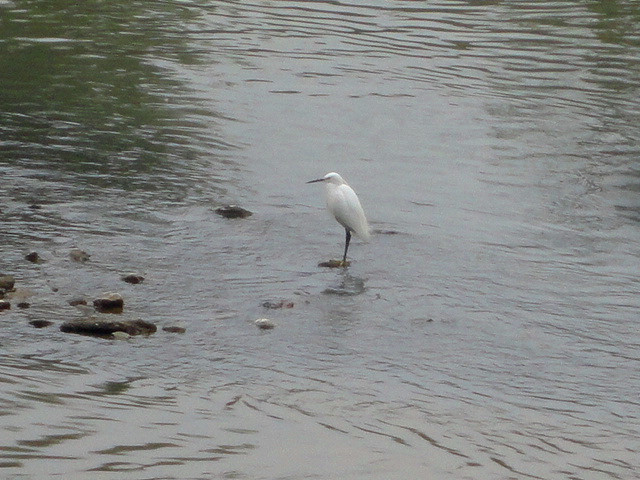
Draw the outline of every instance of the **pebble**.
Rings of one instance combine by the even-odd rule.
[[[116,331],[111,334],[113,338],[113,339],[120,340],[127,340],[131,338],[131,335],[123,331]]]
[[[255,320],[255,324],[258,328],[263,329],[272,329],[275,327],[275,323],[271,320],[266,318],[262,318]]]
[[[226,218],[246,218],[254,214],[250,211],[236,205],[224,205],[226,206],[219,207],[215,209],[215,212],[222,216]]]

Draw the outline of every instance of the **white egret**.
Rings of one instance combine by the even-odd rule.
[[[338,173],[331,172],[320,178],[306,183],[324,182],[325,186],[327,206],[328,210],[345,229],[346,235],[345,246],[342,265],[346,266],[346,259],[352,232],[363,241],[368,241],[370,237],[370,232],[368,223],[358,197],[354,191]]]

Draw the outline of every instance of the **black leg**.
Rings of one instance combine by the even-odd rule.
[[[346,233],[345,247],[343,259],[343,264],[346,264],[346,261],[347,253],[351,237],[351,233],[350,233],[349,229],[345,229]]]

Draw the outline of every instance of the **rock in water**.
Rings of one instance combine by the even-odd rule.
[[[255,320],[255,324],[258,328],[263,329],[272,329],[275,327],[275,323],[271,320],[266,318],[262,318]]]
[[[175,325],[173,326],[166,326],[162,328],[162,330],[171,333],[184,333],[186,332],[186,328],[181,326]]]
[[[0,300],[0,311],[10,309],[11,306],[9,301],[4,300]]]
[[[271,301],[266,301],[262,302],[262,306],[265,308],[270,309],[293,308],[294,306],[294,302],[282,300],[281,300],[277,302]]]
[[[138,284],[144,281],[144,276],[133,273],[129,273],[129,274],[124,275],[120,278],[124,281],[131,284]]]
[[[77,296],[72,298],[68,301],[68,302],[70,306],[87,305],[87,300],[83,297]]]
[[[152,323],[140,319],[134,320],[117,320],[113,321],[91,317],[84,319],[67,321],[60,326],[60,330],[64,332],[103,337],[110,336],[115,332],[123,332],[131,336],[138,335],[149,335],[157,331],[157,327]]]
[[[123,309],[124,302],[122,296],[117,293],[108,293],[110,294],[105,294],[101,297],[93,301],[93,304],[96,310],[103,313],[122,313]]]
[[[349,261],[344,262],[341,260],[331,260],[327,261],[318,263],[318,267],[334,268],[338,268],[345,267],[349,266],[351,262]]]
[[[224,205],[226,206],[219,207],[215,209],[215,212],[222,216],[226,218],[245,218],[251,216],[253,213],[243,208],[236,205]]]
[[[80,249],[77,248],[73,248],[69,253],[70,257],[73,261],[80,262],[85,262],[90,259],[90,255],[86,252]]]
[[[15,278],[11,275],[0,274],[0,290],[9,291],[13,289],[14,287],[15,282]]]
[[[32,320],[28,322],[30,323],[29,324],[36,328],[44,328],[49,326],[53,324],[53,322],[52,321],[44,320]]]
[[[40,259],[38,253],[34,251],[35,252],[31,252],[26,255],[25,254],[25,259],[30,262],[34,263],[38,263]]]

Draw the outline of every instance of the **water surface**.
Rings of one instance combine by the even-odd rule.
[[[640,467],[638,288],[640,68],[640,10],[634,1],[368,2],[49,2],[0,2],[0,220],[1,271],[13,274],[32,307],[1,312],[0,369],[0,468],[4,478],[311,478],[451,478],[634,479]],[[60,323],[84,314],[66,303],[75,295],[93,296],[115,290],[125,297],[125,316],[167,325],[183,324],[188,331],[120,341],[61,334]],[[324,211],[321,187],[303,182],[338,170],[359,194],[375,232],[371,244],[352,243],[348,271],[317,268],[317,263],[341,255],[343,232]],[[248,220],[231,221],[214,214],[215,206],[235,202],[255,212]],[[119,276],[134,269],[147,277],[141,285],[125,285]],[[67,256],[73,246],[91,253],[89,262],[78,264]],[[278,327],[261,332],[252,323],[258,317],[270,317]],[[262,302],[293,301],[294,308],[266,310]],[[38,251],[44,263],[31,265],[22,258],[30,251]],[[50,328],[34,329],[29,320],[53,320]]]

